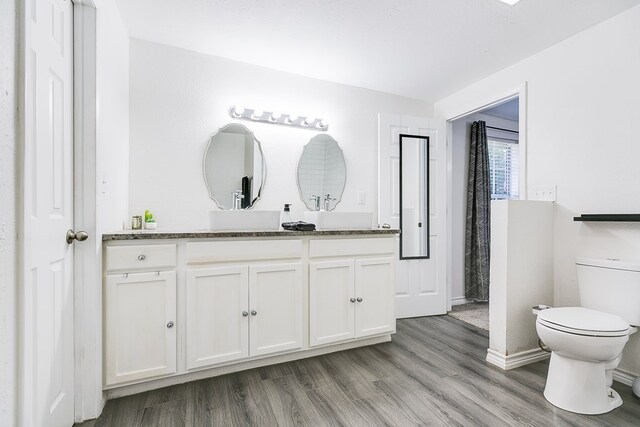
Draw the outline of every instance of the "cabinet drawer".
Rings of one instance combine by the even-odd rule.
[[[119,271],[123,270],[127,271],[138,270],[161,269],[172,268],[176,265],[176,244],[167,244],[163,245],[147,245],[125,246],[106,246],[106,271]]]
[[[260,260],[298,258],[302,258],[302,240],[255,240],[253,241],[234,241],[212,242],[192,242],[187,244],[187,264],[201,264],[225,261]]]
[[[309,254],[310,258],[328,257],[360,256],[386,254],[394,254],[396,241],[395,237],[388,238],[373,238],[351,239],[316,239],[310,241]]]

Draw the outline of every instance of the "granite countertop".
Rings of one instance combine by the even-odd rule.
[[[330,230],[308,231],[217,231],[205,230],[183,231],[145,230],[125,230],[108,233],[102,235],[102,241],[129,240],[149,240],[166,239],[231,238],[236,237],[240,238],[263,237],[291,237],[314,236],[335,236],[358,235],[390,235],[399,234],[401,230],[395,229],[358,229],[354,230]]]

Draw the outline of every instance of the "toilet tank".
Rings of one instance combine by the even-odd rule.
[[[610,259],[600,259],[576,258],[577,274],[580,302],[582,307],[617,315],[623,318],[631,325],[640,327],[640,261],[633,262]]]

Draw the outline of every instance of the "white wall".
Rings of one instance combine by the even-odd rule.
[[[97,72],[97,116],[96,131],[97,135],[98,197],[98,224],[104,232],[121,228],[128,216],[129,170],[129,35],[114,0],[97,0],[97,56],[96,60]]]
[[[202,229],[208,226],[208,211],[217,207],[208,196],[201,170],[202,160],[208,139],[219,128],[232,121],[228,114],[229,106],[238,103],[250,107],[278,110],[303,116],[310,114],[324,117],[329,123],[329,132],[344,150],[347,172],[347,181],[342,201],[335,209],[345,211],[375,211],[377,204],[377,112],[423,116],[432,116],[432,104],[377,92],[308,78],[149,42],[133,39],[131,43],[131,89],[130,214],[139,214],[147,208],[153,212],[161,229]],[[255,210],[282,210],[283,203],[292,203],[292,220],[300,219],[304,204],[299,198],[296,182],[297,163],[303,147],[318,132],[242,121],[262,143],[267,166],[266,183],[262,199],[256,203]],[[365,205],[357,205],[357,194],[360,190],[365,193]]]
[[[527,151],[528,187],[556,184],[558,193],[555,212],[554,271],[555,306],[578,305],[578,296],[574,257],[581,256],[640,259],[640,224],[584,224],[571,221],[574,215],[582,213],[627,213],[640,211],[640,199],[638,195],[640,147],[637,124],[640,113],[640,55],[637,50],[640,37],[640,5],[631,9],[489,77],[436,103],[436,116],[448,119],[487,104],[516,90],[527,82]],[[621,368],[640,376],[640,333],[632,336],[623,354]]]
[[[0,1],[0,66],[0,385],[0,420],[7,425],[15,425],[17,358],[17,329],[16,323],[17,309],[17,226],[16,222],[17,172],[18,129],[17,72],[18,68],[17,5],[15,0]]]
[[[518,122],[513,121],[481,113],[475,113],[453,121],[451,126],[452,132],[450,140],[452,145],[452,152],[451,211],[452,230],[451,241],[451,263],[452,267],[451,282],[451,294],[453,302],[464,300],[465,296],[465,246],[466,224],[466,206],[470,137],[471,125],[474,121],[483,120],[490,126],[518,131]]]
[[[538,340],[535,326],[536,318],[531,311],[531,307],[536,304],[552,305],[553,301],[554,282],[553,277],[553,241],[554,211],[553,202],[543,201],[497,200],[491,202],[491,224],[492,232],[490,269],[491,273],[490,326],[490,348],[505,358],[521,352],[538,348]]]

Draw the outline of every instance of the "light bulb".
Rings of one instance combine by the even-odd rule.
[[[305,124],[309,126],[313,124],[316,120],[314,117],[310,116],[309,116],[305,118]]]
[[[289,115],[288,120],[289,123],[294,123],[297,119],[298,121],[298,116],[291,114],[293,115]]]
[[[320,128],[322,128],[326,127],[326,123],[325,123],[324,119],[321,118],[319,119],[318,120],[317,126]]]
[[[254,112],[252,118],[256,120],[258,120],[263,116],[264,112],[261,110],[254,110]]]
[[[245,110],[245,108],[241,106],[234,106],[234,111],[237,116],[241,117],[243,114]]]
[[[270,117],[271,121],[276,121],[283,115],[279,112],[273,112]]]

